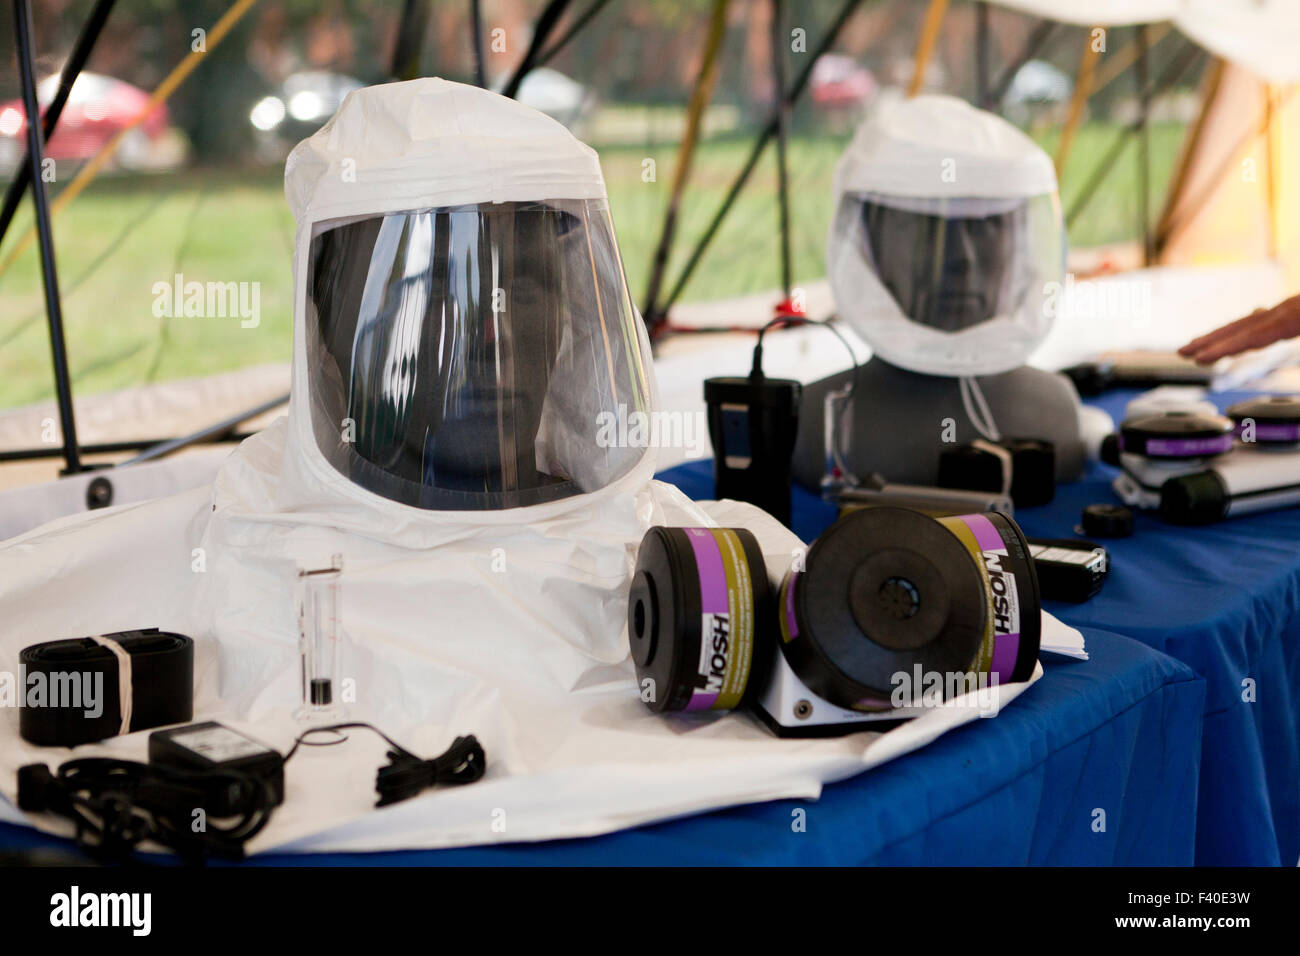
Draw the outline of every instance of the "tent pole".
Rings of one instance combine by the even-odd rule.
[[[1019,56],[1004,68],[991,88],[985,108],[996,112],[1000,110],[1001,104],[1016,74],[1028,61],[1034,58],[1046,42],[1056,30],[1059,24],[1050,20],[1040,20],[1030,34]]]
[[[1150,115],[1151,96],[1148,81],[1148,35],[1146,25],[1137,25],[1136,32],[1137,58],[1135,64],[1135,75],[1139,115],[1138,120],[1138,149],[1137,154],[1139,193],[1138,202],[1138,228],[1142,243],[1144,268],[1152,265],[1153,253],[1150,225]]]
[[[645,301],[644,316],[651,331],[660,325],[665,317],[658,309],[657,301],[664,277],[675,230],[680,203],[689,174],[704,112],[711,99],[718,75],[718,58],[725,32],[728,0],[713,0],[709,31],[706,36],[700,67],[691,97],[683,139],[678,153],[660,237],[655,252]]]
[[[726,215],[753,171],[764,148],[775,132],[776,119],[772,117],[757,139],[746,162],[728,190],[727,195],[689,257],[666,300],[656,308],[664,315],[682,292]],[[850,17],[863,0],[846,0],[839,13],[808,58],[807,63],[795,81],[788,98],[791,103],[796,102],[810,80],[813,64],[832,46]]]
[[[609,0],[592,0],[591,4],[579,15],[575,18],[573,23],[567,31],[537,56],[534,65],[539,66],[544,65],[561,52],[574,37],[608,4]]]
[[[1164,204],[1156,227],[1155,238],[1155,250],[1157,255],[1162,254],[1171,233],[1171,225],[1174,212],[1185,186],[1192,164],[1201,146],[1208,117],[1220,93],[1225,64],[1223,58],[1215,57],[1211,67],[1206,73],[1202,81],[1198,114],[1184,141],[1178,163],[1166,192]]]
[[[1134,42],[1126,44],[1121,50],[1107,55],[1104,63],[1100,64],[1095,73],[1090,96],[1095,96],[1135,63],[1139,52],[1135,36]],[[1150,51],[1171,34],[1171,27],[1166,23],[1154,25],[1146,25],[1147,35],[1147,50]]]
[[[1278,109],[1276,95],[1272,84],[1265,82],[1263,86],[1265,101],[1266,196],[1269,227],[1269,252],[1271,257],[1277,259],[1280,249],[1280,232],[1279,213],[1277,204],[1278,192],[1278,173],[1276,152],[1278,143],[1276,121]]]
[[[774,89],[774,111],[777,121],[776,144],[778,200],[778,214],[783,302],[788,303],[792,292],[792,274],[787,153],[790,105],[786,95],[785,56],[785,46],[783,28],[783,0],[771,0],[771,38],[772,74]]]
[[[1074,89],[1066,121],[1062,131],[1055,158],[1055,164],[1058,182],[1061,178],[1069,155],[1073,140],[1089,97],[1096,63],[1100,52],[1095,43],[1092,32],[1098,28],[1091,28],[1086,35],[1083,51],[1081,55]]]
[[[1071,225],[1086,206],[1122,152],[1130,135],[1136,131],[1137,123],[1131,123],[1118,133],[1109,151],[1097,165],[1067,212],[1065,219],[1067,227]],[[1153,86],[1151,94],[1153,98],[1177,81],[1198,59],[1201,51],[1193,44],[1189,44],[1179,59],[1174,60]]]
[[[76,198],[93,180],[112,157],[130,132],[136,128],[151,112],[168,99],[175,90],[220,43],[258,0],[237,0],[207,32],[206,51],[191,50],[152,93],[144,109],[122,128],[90,159],[50,205],[51,214],[56,215]],[[29,229],[0,265],[0,276],[6,271],[30,243],[33,232]]]
[[[46,143],[53,134],[72,88],[84,67],[96,43],[109,14],[116,0],[97,0],[96,4],[78,36],[75,44],[61,72],[58,90],[45,112],[43,119],[43,135]],[[0,210],[0,242],[2,242],[29,182],[31,174],[28,157],[24,157],[16,170],[4,197],[3,206]]]
[[[1190,210],[1181,216],[1170,216],[1164,241],[1166,245],[1188,225],[1195,219],[1212,194],[1218,183],[1235,166],[1239,166],[1243,158],[1243,153],[1258,139],[1266,134],[1266,115],[1262,114],[1253,127],[1240,137],[1209,179],[1209,183],[1194,200],[1180,205],[1179,209]],[[1279,112],[1288,105],[1296,92],[1300,90],[1300,86],[1294,86],[1280,97],[1277,106]]]
[[[22,95],[27,122],[28,159],[37,232],[59,414],[63,441],[64,475],[83,471],[77,443],[71,383],[67,358],[49,206],[43,178],[44,146],[33,64],[32,26],[29,0],[14,0],[16,50]]]
[[[151,444],[134,457],[120,463],[117,467],[123,467],[161,458],[192,445],[218,440],[232,432],[236,426],[261,415],[289,402],[291,396],[287,393],[240,412],[212,425],[207,426],[188,435]]]
[[[988,109],[990,100],[990,44],[988,3],[983,0],[979,0],[975,5],[976,36],[975,42],[976,94],[976,102],[984,109]]]
[[[914,57],[914,68],[913,75],[908,91],[908,97],[918,95],[924,84],[924,78],[948,5],[948,0],[930,0],[925,16]]]
[[[482,32],[483,25],[480,4],[480,0],[470,0],[469,9],[469,14],[471,22],[475,79],[476,85],[483,89],[487,88],[485,72]]]
[[[515,98],[523,79],[536,65],[544,47],[568,6],[569,0],[550,0],[538,17],[532,38],[523,58],[503,89],[502,94],[509,98]]]
[[[429,10],[428,0],[405,0],[397,28],[389,71],[392,80],[410,80],[418,77],[423,41],[427,29]]]
[[[114,455],[143,450],[159,443],[162,439],[134,439],[125,441],[80,444],[80,452],[89,456]],[[0,450],[0,463],[43,460],[61,457],[63,449],[46,447]],[[233,430],[203,441],[212,443],[241,442],[254,433]],[[82,471],[94,470],[97,466],[89,466]]]

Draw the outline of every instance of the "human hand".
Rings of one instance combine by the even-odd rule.
[[[1193,340],[1179,349],[1179,354],[1200,364],[1207,365],[1223,357],[1270,345],[1278,341],[1300,335],[1300,294],[1284,301],[1270,309],[1258,309],[1253,313]]]

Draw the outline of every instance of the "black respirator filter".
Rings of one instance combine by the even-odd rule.
[[[788,666],[813,693],[839,708],[867,712],[889,710],[898,675],[975,673],[998,683],[1028,680],[1034,670],[1040,639],[1040,595],[1028,543],[1012,519],[997,512],[934,519],[908,509],[881,507],[852,512],[840,519],[812,545],[802,565],[789,570],[774,602],[762,559],[752,535],[742,529],[652,528],[642,541],[629,602],[629,638],[643,700],[655,711],[732,710],[759,693],[773,667]]]
[[[1236,403],[1225,411],[1234,424],[1236,437],[1246,443],[1255,443],[1266,446],[1292,446],[1300,444],[1300,396],[1288,395],[1278,395],[1251,399]]]
[[[1300,506],[1300,458],[1300,398],[1291,395],[1255,398],[1232,405],[1224,417],[1211,409],[1179,410],[1129,416],[1120,426],[1118,459],[1123,470],[1113,484],[1121,500],[1146,508],[1156,508],[1163,521],[1179,525],[1201,525],[1240,515]]]
[[[937,483],[939,487],[998,493],[1007,488],[1016,507],[1031,507],[1048,503],[1055,497],[1055,448],[1051,441],[1022,438],[1006,438],[995,443],[982,441],[941,451]]]
[[[843,708],[868,711],[887,708],[897,675],[916,672],[947,674],[975,672],[1001,683],[1028,680],[1037,659],[1041,628],[1039,591],[1028,543],[1013,519],[996,512],[933,519],[905,509],[879,508],[855,512],[838,521],[811,546],[804,570],[790,570],[781,587],[779,621],[785,657],[812,691]]]
[[[1187,459],[1218,455],[1230,451],[1233,445],[1234,423],[1224,416],[1188,411],[1173,410],[1139,415],[1124,420],[1120,426],[1119,451],[1159,459]]]
[[[655,712],[689,710],[729,710],[739,706],[766,673],[773,648],[771,633],[775,620],[767,572],[757,540],[745,529],[653,527],[644,535],[629,595],[628,621],[629,641],[643,701]]]

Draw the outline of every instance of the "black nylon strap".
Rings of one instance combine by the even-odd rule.
[[[112,737],[120,733],[122,720],[118,658],[107,648],[88,637],[47,642],[27,647],[20,652],[21,680],[17,690],[20,704],[19,731],[24,741],[41,746],[72,746]],[[130,656],[132,693],[131,732],[193,719],[193,641],[187,636],[151,628],[103,635],[117,642]]]

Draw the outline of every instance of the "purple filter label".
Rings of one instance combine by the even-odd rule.
[[[1158,457],[1195,457],[1215,455],[1225,453],[1231,449],[1233,438],[1230,434],[1206,438],[1185,438],[1147,439],[1144,446],[1133,450],[1141,454]]]
[[[1237,436],[1247,443],[1254,441],[1264,443],[1295,443],[1300,442],[1300,425],[1294,424],[1272,423],[1258,423],[1248,424],[1244,422],[1236,430]]]
[[[994,623],[994,640],[990,674],[1000,681],[1009,681],[1014,671],[1019,649],[1021,628],[1020,611],[1021,607],[1015,574],[1010,565],[1009,553],[999,531],[989,518],[982,514],[970,514],[960,518],[971,530],[980,549],[984,566],[988,576],[992,601],[989,611]]]

